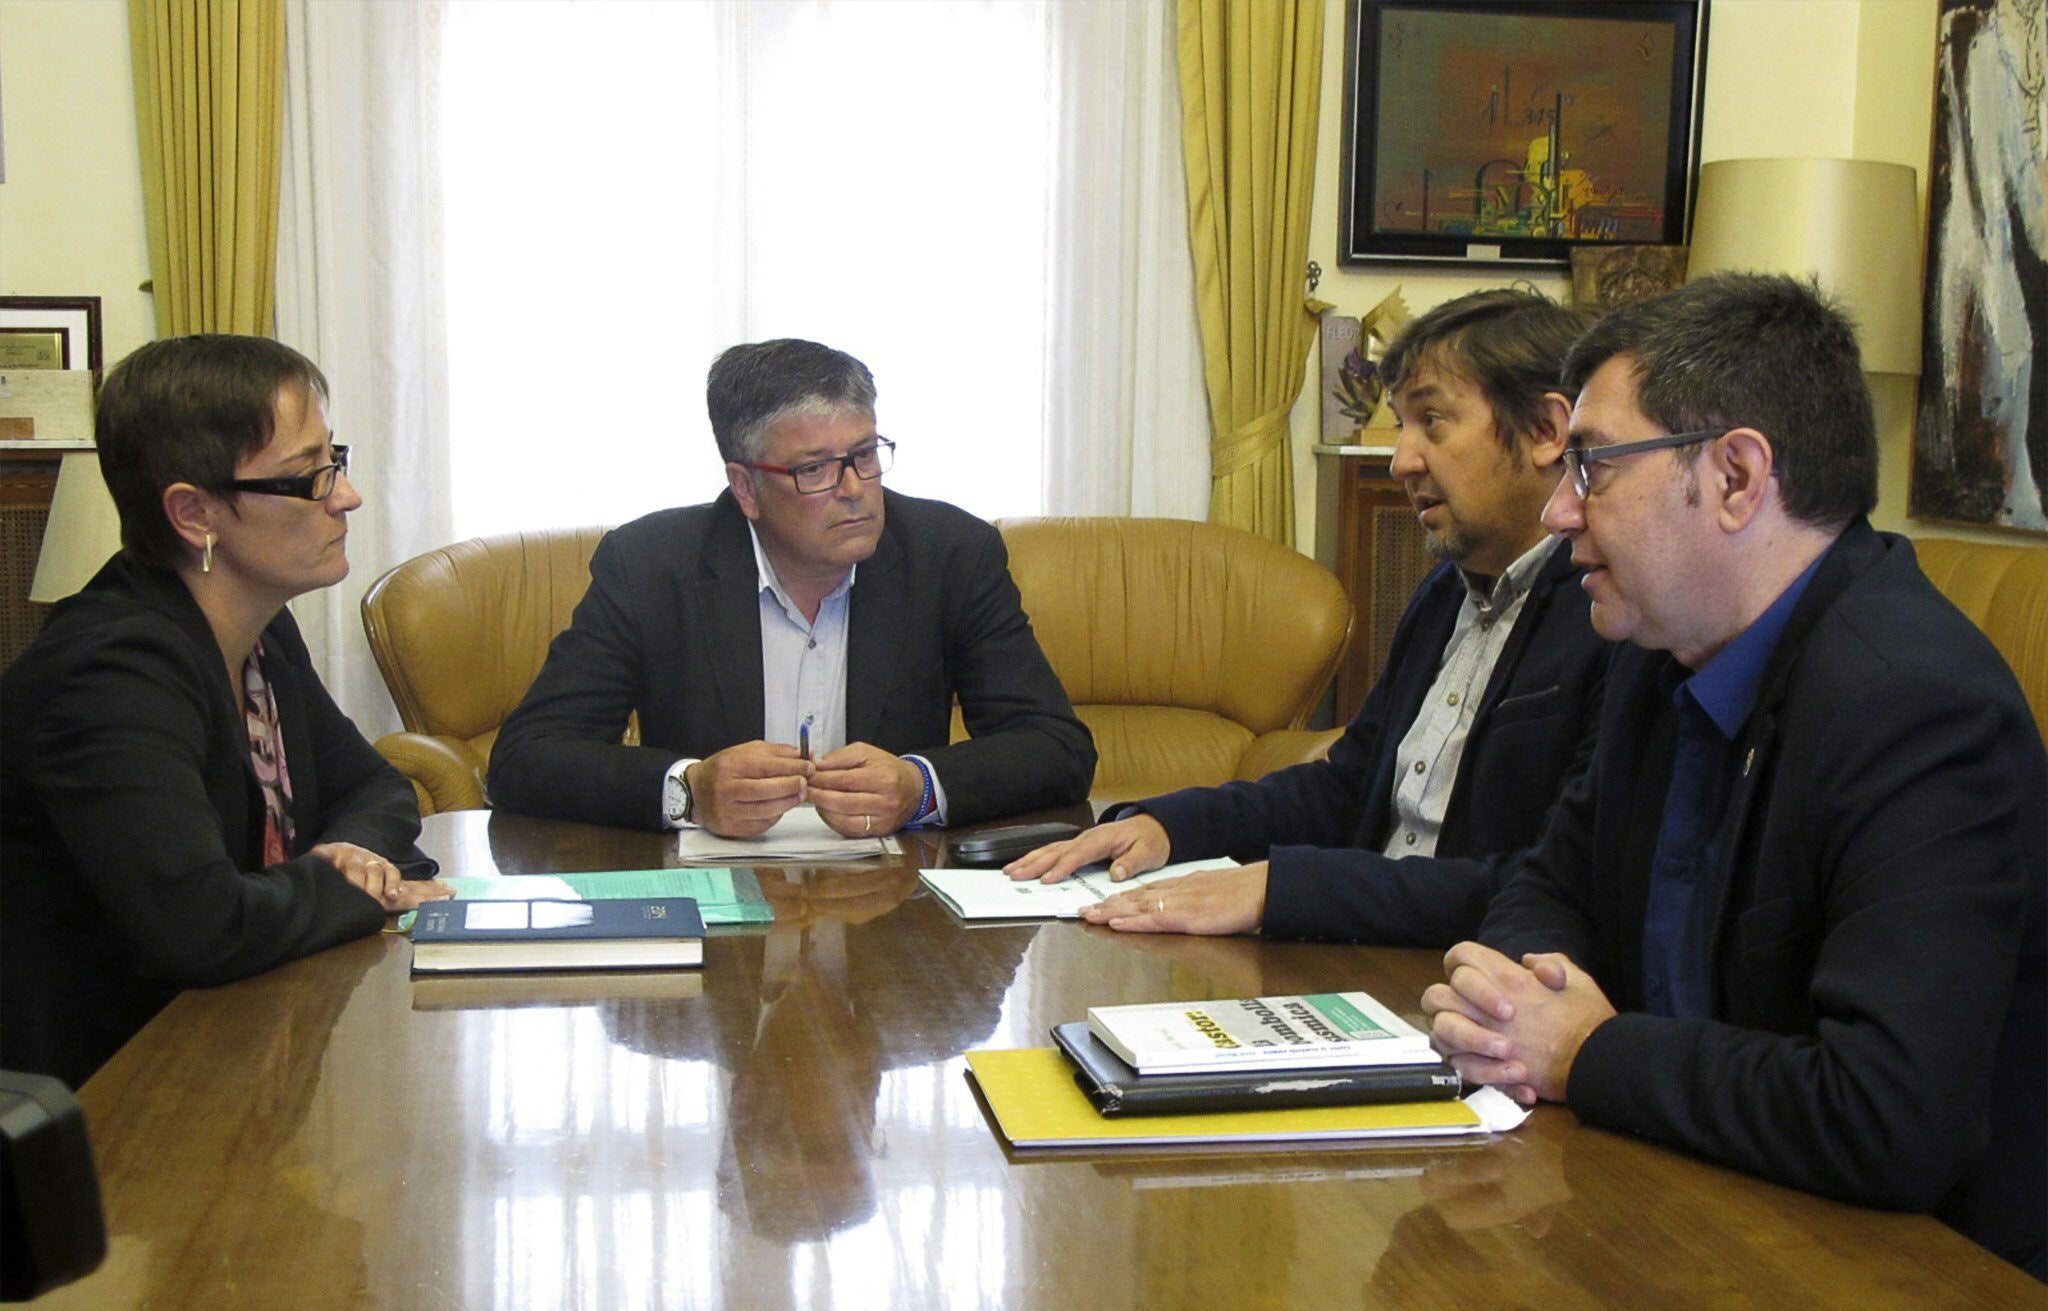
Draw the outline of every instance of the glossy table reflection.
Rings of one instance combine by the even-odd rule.
[[[965,927],[918,887],[916,865],[939,863],[939,838],[918,836],[898,861],[759,873],[778,922],[714,935],[701,973],[566,980],[411,980],[408,943],[393,934],[355,943],[234,986],[185,993],[82,1090],[104,1180],[112,1251],[100,1273],[41,1302],[50,1306],[505,1308],[1295,1307],[1370,1302],[1396,1306],[2039,1305],[2041,1286],[1929,1219],[1841,1207],[1578,1125],[1567,1111],[1546,1106],[1519,1133],[1480,1147],[1052,1156],[1008,1153],[983,1115],[960,1055],[974,1046],[1046,1045],[1048,1028],[1098,1002],[1365,987],[1412,1016],[1436,954],[1238,940],[1124,937],[1074,924]],[[644,867],[664,863],[659,836],[466,812],[430,818],[426,843],[452,874]]]

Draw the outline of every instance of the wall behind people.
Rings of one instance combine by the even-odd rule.
[[[4,118],[7,179],[0,187],[0,290],[8,294],[101,295],[107,360],[116,360],[152,335],[150,297],[136,289],[148,275],[125,5],[119,0],[0,0],[0,118]],[[1711,9],[1702,153],[1706,160],[1757,155],[1855,156],[1909,164],[1920,174],[1923,204],[1930,142],[1936,0],[1723,0]],[[1523,277],[1553,296],[1566,294],[1566,278],[1542,271],[1339,268],[1334,258],[1342,119],[1345,4],[1327,5],[1326,65],[1310,255],[1326,270],[1318,295],[1349,313],[1364,312],[1398,284],[1416,313],[1472,289]],[[1883,469],[1879,526],[1902,528],[1915,387],[1911,379],[1884,378],[1876,386]],[[1312,389],[1293,412],[1298,486],[1313,487],[1312,443],[1318,438]],[[1297,541],[1314,542],[1314,496],[1297,497]]]
[[[1851,157],[1906,164],[1917,171],[1924,218],[1931,135],[1937,0],[1721,0],[1710,7],[1701,143],[1702,161],[1751,157]],[[1568,276],[1550,271],[1485,267],[1446,270],[1385,266],[1339,267],[1335,262],[1344,96],[1345,4],[1328,6],[1322,124],[1309,250],[1325,271],[1317,295],[1348,314],[1362,314],[1398,286],[1415,314],[1474,289],[1525,280],[1550,296],[1569,298]],[[1881,455],[1880,502],[1873,519],[1880,528],[1931,535],[2007,540],[1982,533],[1926,525],[1906,519],[1907,487],[1917,381],[1909,376],[1872,378]],[[1311,386],[1292,412],[1297,486],[1312,486],[1320,410]],[[1297,497],[1297,542],[1315,541],[1315,497]]]
[[[139,287],[150,276],[125,4],[118,0],[0,0],[0,145],[5,147],[5,182],[0,184],[0,295],[100,296],[104,360],[111,364],[154,336],[152,298]]]

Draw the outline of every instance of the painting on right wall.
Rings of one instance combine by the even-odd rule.
[[[2048,100],[2044,100],[2044,0],[1941,0],[1930,200],[1922,371],[1909,509],[1915,517],[2048,533],[2048,272]]]

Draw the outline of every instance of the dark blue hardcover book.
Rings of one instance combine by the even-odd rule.
[[[418,911],[412,930],[414,972],[469,971],[584,970],[697,966],[702,962],[704,928],[696,903],[687,897],[593,900],[454,900],[425,903]]]
[[[1277,1071],[1222,1070],[1215,1073],[1140,1075],[1092,1033],[1085,1020],[1053,1026],[1054,1040],[1075,1067],[1075,1081],[1103,1116],[1195,1113],[1445,1100],[1461,1095],[1461,1079],[1447,1062],[1345,1068]]]

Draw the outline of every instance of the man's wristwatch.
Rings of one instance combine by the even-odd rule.
[[[694,800],[687,778],[687,767],[695,761],[680,761],[665,777],[663,798],[664,818],[672,826],[694,822]]]

